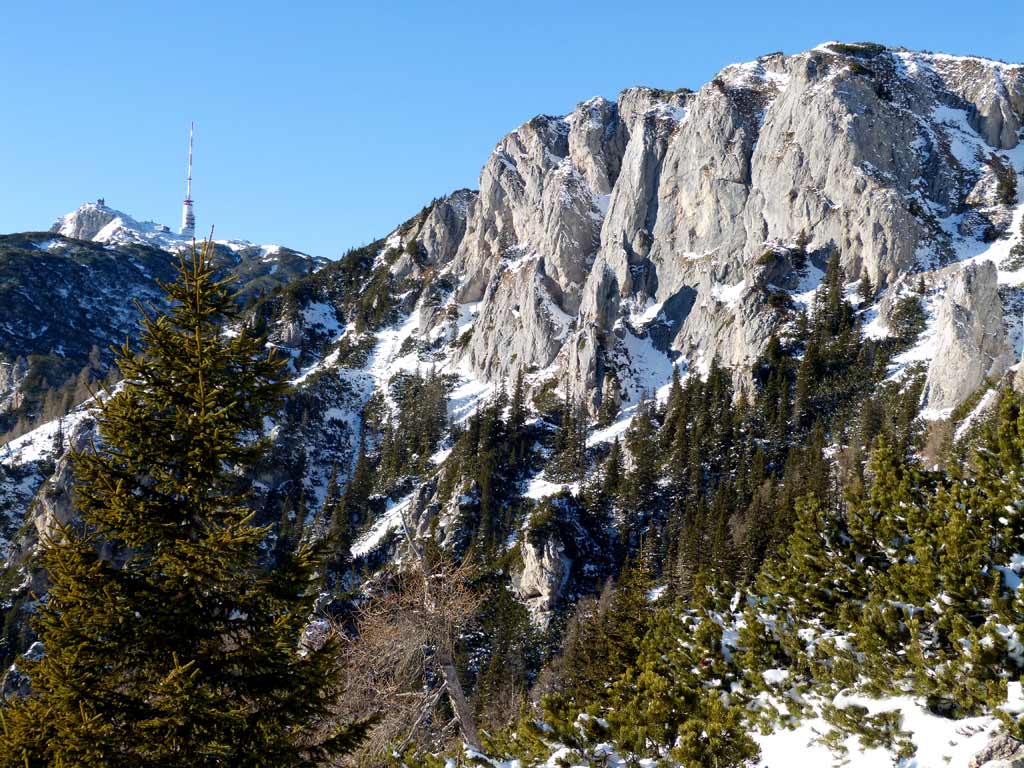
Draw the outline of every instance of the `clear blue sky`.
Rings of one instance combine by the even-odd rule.
[[[1024,62],[1024,1],[920,2],[857,0],[846,2],[627,2],[535,0],[452,2],[305,1],[59,2],[4,2],[0,137],[0,232],[46,229],[57,216],[98,195],[134,216],[177,225],[183,195],[187,125],[194,117],[197,127],[194,196],[200,230],[215,222],[218,235],[286,245],[329,257],[386,233],[432,198],[462,186],[476,187],[480,167],[499,137],[537,113],[562,114],[593,94],[611,97],[628,85],[698,88],[725,65],[777,50],[793,53],[831,39],[864,40]]]

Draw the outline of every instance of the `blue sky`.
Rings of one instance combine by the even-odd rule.
[[[188,120],[197,120],[194,195],[199,229],[216,223],[218,236],[275,242],[331,257],[386,233],[436,195],[477,183],[478,171],[498,138],[536,113],[563,114],[591,95],[613,96],[627,85],[698,88],[725,65],[777,50],[793,53],[830,39],[863,40],[1024,62],[1024,2],[995,2],[719,2],[485,2],[262,2],[137,2],[4,2],[4,74],[0,78],[0,232],[48,228],[57,216],[96,196],[135,216],[177,225],[183,193]]]

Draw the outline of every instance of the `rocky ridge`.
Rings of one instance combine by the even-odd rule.
[[[749,367],[783,319],[771,309],[771,295],[785,289],[800,299],[831,252],[838,251],[849,282],[864,273],[883,290],[880,302],[910,275],[927,274],[948,283],[965,255],[1006,267],[1009,250],[990,245],[1020,239],[1015,200],[998,196],[999,181],[1020,173],[1022,66],[858,45],[828,44],[797,56],[770,55],[751,63],[729,67],[697,93],[630,89],[615,102],[587,101],[565,118],[535,118],[501,141],[482,171],[480,203],[474,208],[452,270],[464,275],[459,301],[482,302],[474,335],[462,357],[487,381],[510,377],[519,371],[547,371],[596,409],[606,373],[628,384],[614,360],[645,339],[686,368],[704,369],[713,357],[733,367],[742,388]],[[954,377],[992,351],[962,349],[958,371],[932,372],[935,407],[948,408],[958,397],[939,396],[941,375]],[[810,280],[786,262],[803,232],[810,257]],[[986,333],[1005,339],[1004,320],[987,310]],[[982,279],[1016,290],[1020,280],[989,271]],[[985,371],[1001,374],[1011,358],[998,355]],[[765,269],[766,253],[778,255]]]

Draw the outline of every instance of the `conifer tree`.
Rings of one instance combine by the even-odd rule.
[[[819,361],[817,343],[812,339],[808,344],[800,363],[798,367],[794,395],[794,406],[793,425],[798,430],[802,430],[808,427],[812,420],[813,414],[811,397],[814,383],[819,378]]]
[[[762,572],[758,591],[762,594],[782,597],[786,602],[785,609],[800,617],[807,618],[831,615],[839,601],[845,597],[848,590],[843,561],[839,556],[842,552],[843,536],[837,522],[830,516],[822,503],[814,496],[806,496],[796,503],[797,518],[787,546],[780,556],[769,561]]]
[[[871,281],[866,266],[862,270],[858,286],[858,293],[861,299],[862,306],[866,306],[870,304],[874,298],[875,289]]]
[[[623,461],[621,445],[617,436],[613,441],[608,457],[605,461],[601,485],[601,495],[604,501],[609,504],[614,504],[620,494],[623,480]]]
[[[659,435],[659,441],[661,450],[665,455],[670,454],[677,430],[683,426],[685,398],[678,367],[673,366],[669,395],[666,401],[663,422],[663,427]]]
[[[343,492],[332,516],[332,527],[348,529],[354,524],[361,525],[368,522],[368,502],[374,488],[375,474],[366,449],[366,436],[360,436],[358,451],[350,479]]]
[[[544,708],[553,724],[571,733],[577,714],[589,707],[601,707],[607,704],[609,693],[608,682],[617,678],[635,665],[642,639],[647,632],[652,616],[648,596],[653,582],[649,566],[642,561],[627,560],[616,585],[608,584],[597,604],[582,603],[565,646],[560,673],[560,693],[545,699]]]
[[[626,443],[632,459],[632,466],[623,488],[623,505],[627,514],[642,520],[653,510],[657,491],[657,475],[658,465],[656,428],[654,422],[654,402],[646,397],[637,405],[637,410],[626,436]]]
[[[911,532],[923,528],[922,495],[925,491],[925,483],[920,473],[895,453],[883,438],[879,438],[878,444],[869,463],[868,471],[873,480],[868,492],[852,499],[849,505],[847,527],[851,541],[849,549],[850,569],[855,578],[851,584],[852,594],[855,599],[864,599],[872,587],[872,582],[886,574],[892,566],[911,555]]]
[[[555,450],[551,468],[555,476],[565,480],[580,481],[586,468],[586,442],[587,426],[585,409],[570,398],[563,407],[561,421],[556,435]]]
[[[620,383],[615,371],[609,371],[605,376],[602,388],[602,392],[597,421],[599,426],[607,426],[613,423],[618,415],[620,404]]]
[[[76,499],[82,522],[68,525],[46,543],[43,561],[52,582],[47,600],[40,604],[36,626],[46,653],[24,667],[32,682],[32,696],[4,707],[0,746],[0,765],[85,767],[182,766],[314,766],[351,748],[366,726],[332,728],[327,721],[332,701],[328,675],[336,664],[337,642],[330,639],[318,650],[299,647],[311,602],[315,553],[301,547],[269,572],[261,563],[261,549],[270,529],[253,524],[248,492],[239,474],[256,460],[264,415],[277,411],[283,394],[282,363],[244,328],[230,339],[221,333],[237,304],[228,284],[214,277],[212,242],[201,249],[179,259],[177,282],[164,286],[172,307],[168,314],[143,318],[140,353],[122,347],[118,362],[126,386],[100,404],[98,448],[75,455]]]
[[[526,445],[523,437],[526,424],[527,412],[526,393],[523,372],[519,371],[516,378],[511,399],[508,424],[508,431],[514,442],[510,458],[512,462],[518,464],[526,455]]]
[[[338,468],[336,462],[332,462],[331,468],[325,488],[324,500],[316,515],[314,534],[318,536],[326,535],[332,513],[340,498],[340,489],[338,481]]]
[[[762,621],[758,611],[759,602],[751,601],[744,607],[743,622],[738,633],[738,646],[742,649],[736,656],[737,666],[753,693],[764,689],[765,685],[762,672],[767,669],[783,665],[785,661],[784,651],[770,629]]]

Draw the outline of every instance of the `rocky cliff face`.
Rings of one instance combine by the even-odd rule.
[[[781,319],[769,307],[770,294],[781,289],[798,295],[814,285],[791,271],[765,275],[763,254],[793,248],[802,232],[813,263],[820,267],[831,252],[838,251],[848,282],[866,272],[873,284],[886,290],[906,274],[932,271],[981,250],[980,242],[1008,230],[1016,200],[995,200],[993,170],[1019,172],[1024,67],[970,58],[914,53],[868,45],[829,44],[795,56],[774,55],[726,69],[696,93],[629,89],[614,104],[601,99],[585,102],[565,118],[537,117],[498,143],[481,173],[480,196],[451,268],[461,279],[457,302],[481,302],[473,335],[461,356],[483,380],[502,380],[522,371],[558,376],[572,392],[597,407],[604,376],[645,339],[685,367],[701,369],[714,358],[735,368],[739,384]]]
[[[972,264],[955,273],[944,289],[935,320],[936,350],[929,367],[926,400],[929,407],[939,411],[952,408],[965,400],[979,388],[989,376],[1002,374],[1012,362],[1005,328],[1003,311],[997,288],[997,269],[991,261]]]
[[[999,304],[1018,289],[1009,254],[1020,227],[1016,198],[1005,191],[1024,165],[1019,146],[1024,109],[1024,67],[974,58],[917,53],[867,44],[830,43],[797,55],[774,54],[727,68],[697,92],[628,88],[615,101],[593,98],[563,117],[537,116],[501,139],[482,168],[479,194],[463,191],[436,202],[384,242],[391,273],[398,281],[442,274],[446,284],[414,307],[419,322],[411,335],[434,344],[461,341],[451,360],[487,384],[509,383],[522,371],[536,384],[557,377],[562,389],[596,409],[606,394],[630,403],[642,390],[661,387],[672,366],[700,372],[714,359],[732,368],[741,391],[750,387],[749,368],[787,317],[778,310],[781,292],[804,306],[829,255],[838,252],[848,283],[868,275],[883,305],[914,276],[922,275],[943,294],[961,263],[987,260],[995,264]],[[54,225],[59,235],[107,242],[173,245],[174,234],[101,205],[87,204]],[[951,386],[939,381],[943,359],[999,374],[1019,349],[976,348],[941,318],[940,360],[932,366],[928,399],[945,409],[966,397],[970,376]],[[1012,320],[993,311],[978,320],[993,339],[1011,330]],[[792,256],[798,247],[809,255],[810,267],[798,273]],[[294,342],[301,333],[293,317],[284,342]],[[246,249],[226,242],[225,251],[237,255]],[[619,390],[607,391],[611,374]]]

